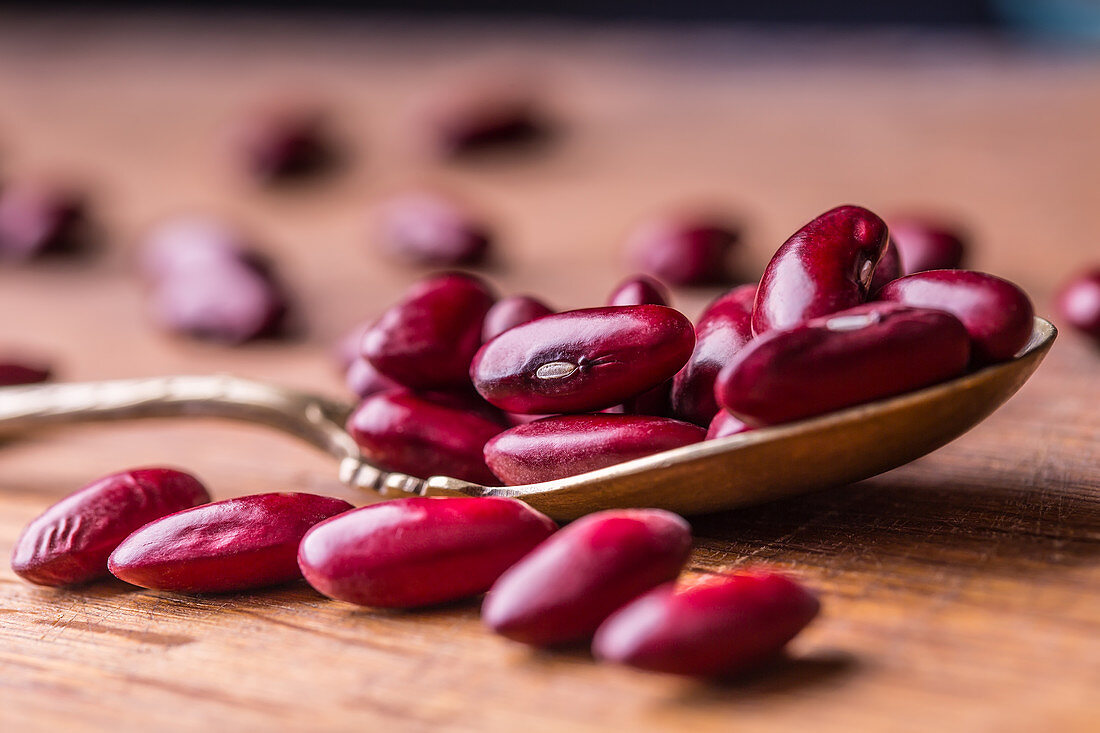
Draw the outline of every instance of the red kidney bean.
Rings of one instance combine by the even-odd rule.
[[[958,269],[962,264],[965,251],[965,237],[961,232],[948,225],[917,217],[899,217],[890,219],[889,225],[893,240],[899,252],[903,275],[930,270],[947,269]]]
[[[618,405],[599,411],[608,414],[645,415],[651,416],[672,417],[671,395],[672,379],[666,381],[634,397],[630,398]]]
[[[678,216],[651,220],[645,223],[632,233],[627,242],[627,253],[632,266],[674,285],[695,285],[728,282],[730,278],[729,257],[739,239],[739,233],[731,226],[707,217],[695,216]]]
[[[1070,280],[1057,295],[1057,306],[1059,313],[1065,322],[1092,338],[1100,340],[1100,268],[1083,273]]]
[[[724,410],[720,410],[713,418],[709,425],[705,440],[712,440],[726,437],[748,431],[754,429],[736,417]]]
[[[593,643],[593,652],[598,659],[663,673],[709,677],[744,672],[775,657],[792,638],[817,616],[821,606],[816,597],[800,585],[780,575],[761,573],[705,576],[690,584],[664,584],[648,592],[616,612],[599,627]]]
[[[319,524],[304,536],[297,559],[307,582],[322,594],[338,600],[374,607],[409,608],[438,604],[473,596],[488,590],[500,575],[556,530],[555,522],[518,500],[501,498],[405,498],[374,504]]]
[[[607,304],[611,306],[625,306],[650,304],[655,305],[670,305],[670,298],[667,288],[657,280],[644,275],[639,275],[628,279],[620,284],[611,294]]]
[[[52,372],[48,366],[12,361],[0,361],[0,386],[8,386],[37,383],[49,380]]]
[[[345,374],[345,383],[349,390],[363,400],[372,395],[383,391],[399,389],[400,385],[382,374],[368,361],[364,357],[359,357],[350,364]]]
[[[892,235],[876,268],[868,292],[873,295],[888,283],[903,275],[898,249]]]
[[[82,227],[85,222],[85,207],[81,197],[73,191],[54,184],[42,182],[23,182],[10,184],[0,190],[0,260],[25,261],[44,254],[78,249],[87,244]]]
[[[486,224],[460,203],[438,192],[426,191],[414,191],[392,197],[381,206],[379,212],[380,240],[385,249],[396,257],[420,265],[449,266],[478,263],[484,260],[491,244],[491,235]]]
[[[482,451],[486,442],[504,429],[504,425],[485,416],[459,406],[461,399],[456,397],[450,404],[439,404],[443,397],[434,393],[430,398],[415,395],[405,390],[393,390],[372,395],[363,401],[350,416],[346,427],[368,459],[382,468],[421,477],[444,475],[481,484],[494,485],[498,482],[485,463]]]
[[[244,117],[233,131],[231,142],[232,151],[247,175],[262,183],[269,183],[316,174],[335,163],[336,151],[324,128],[324,116],[316,109],[298,107],[280,106],[256,110]]]
[[[550,315],[513,328],[484,345],[474,358],[469,372],[479,393],[489,402],[509,412],[532,413],[586,412],[616,405],[666,381],[687,361],[695,342],[691,322],[679,312],[663,306],[643,305],[584,309]]]
[[[495,475],[508,485],[536,483],[584,473],[703,440],[706,432],[698,426],[667,418],[638,415],[591,414],[555,416],[506,430],[487,442],[484,448],[485,460]]]
[[[970,354],[969,338],[963,325],[949,313],[879,302],[866,304],[811,320],[790,330],[771,332],[753,340],[722,369],[714,386],[719,404],[750,425],[767,425],[800,419],[924,387],[964,373]]]
[[[528,88],[503,79],[473,84],[452,85],[446,92],[432,99],[422,114],[419,127],[423,131],[429,150],[440,157],[457,157],[503,147],[529,146],[546,140],[552,130],[549,122]]]
[[[734,289],[711,304],[701,317],[696,328],[696,346],[686,365],[674,377],[671,394],[673,416],[700,425],[706,425],[719,409],[714,396],[714,382],[720,369],[752,339],[751,316],[756,286],[747,284]]]
[[[487,285],[477,278],[457,273],[449,273],[424,280],[411,287],[405,299],[385,312],[365,334],[362,345],[362,353],[381,373],[406,386],[416,389],[446,389],[469,386],[470,380],[470,362],[480,345],[483,322],[494,298]]]
[[[875,214],[859,206],[843,205],[818,216],[795,233],[778,250],[765,270],[759,285],[753,315],[753,332],[758,335],[773,329],[788,329],[810,319],[855,306],[866,300],[876,267],[882,257],[888,241],[887,225]]]
[[[530,296],[510,296],[497,301],[489,310],[484,321],[482,333],[482,341],[486,342],[507,330],[554,312],[553,310],[540,301]]]
[[[690,525],[681,517],[660,509],[608,510],[583,517],[551,536],[506,572],[493,585],[482,607],[482,621],[493,631],[520,642],[540,646],[560,645],[587,640],[610,614],[654,586],[675,579],[689,556],[692,541]]]
[[[971,353],[973,362],[978,365],[1010,359],[1027,343],[1033,327],[1034,313],[1030,300],[1022,290],[1010,282],[989,274],[964,270],[936,270],[906,276],[887,285],[877,296],[880,300],[900,303],[911,307],[939,309],[953,314],[961,321],[970,335],[972,343]]]
[[[354,508],[347,501],[304,493],[267,493],[230,499],[183,510],[146,524],[128,537],[111,553],[108,563],[109,571],[123,581],[145,588],[186,593],[219,593],[241,591],[285,583],[301,577],[296,558],[298,545],[308,530],[316,523]]]
[[[373,324],[373,320],[358,324],[348,331],[336,341],[332,348],[332,356],[341,372],[346,372],[356,360],[361,359],[361,345],[365,334]]]
[[[118,545],[133,532],[147,523],[172,513],[209,502],[210,497],[205,487],[189,474],[169,469],[149,468],[116,473],[97,480],[55,504],[28,525],[17,540],[12,557],[12,569],[23,578],[38,585],[53,586],[80,584],[108,576],[108,558]]]

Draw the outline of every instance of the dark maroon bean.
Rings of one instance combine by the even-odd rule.
[[[706,425],[719,409],[714,396],[714,382],[720,369],[752,339],[751,317],[756,286],[746,285],[734,289],[710,305],[701,317],[696,328],[696,344],[692,355],[685,366],[674,377],[671,394],[673,416],[700,425]]]
[[[183,510],[146,524],[128,537],[111,553],[108,564],[111,573],[123,581],[146,588],[187,593],[220,593],[241,591],[285,583],[302,577],[296,561],[297,548],[306,532],[316,523],[354,508],[347,501],[304,493],[268,493],[230,499]]]
[[[17,540],[12,557],[12,569],[23,578],[39,585],[58,586],[84,583],[108,576],[108,558],[118,545],[132,533],[147,523],[178,511],[209,502],[210,497],[205,487],[189,474],[169,469],[149,468],[116,473],[97,480],[55,504],[28,525]]]
[[[882,257],[877,265],[868,291],[872,296],[888,283],[903,275],[898,249],[891,235]]]
[[[760,281],[753,313],[753,332],[759,335],[773,329],[788,329],[810,319],[852,307],[866,301],[876,266],[882,257],[888,241],[887,225],[875,214],[860,206],[844,205],[833,209],[815,218],[790,237],[773,256]]]
[[[985,273],[963,270],[936,270],[906,276],[887,285],[878,295],[879,300],[897,302],[911,307],[939,309],[953,314],[964,324],[972,341],[971,353],[974,364],[983,364],[1011,359],[1027,342],[1033,329],[1034,311],[1029,298],[1019,287],[1005,280]]]
[[[709,425],[705,440],[712,440],[726,437],[748,431],[753,429],[753,428],[731,414],[721,409],[713,418]]]
[[[792,421],[924,387],[964,373],[970,354],[969,338],[963,325],[949,313],[879,302],[869,303],[812,320],[790,330],[770,332],[753,340],[720,372],[714,387],[719,404],[750,425],[766,425]]]
[[[671,395],[672,379],[666,381],[634,397],[628,399],[621,404],[599,411],[608,414],[644,415],[666,417],[672,417]]]
[[[382,246],[397,258],[421,265],[450,266],[478,263],[485,259],[491,243],[491,236],[487,225],[465,206],[441,193],[428,191],[417,191],[395,196],[383,203],[379,211],[379,236]]]
[[[901,217],[891,219],[889,224],[892,237],[900,255],[902,274],[910,274],[929,270],[961,268],[965,252],[965,238],[963,234],[949,225],[917,217]]]
[[[553,310],[540,301],[530,296],[510,296],[497,301],[489,310],[484,321],[482,333],[482,341],[486,342],[507,330],[554,312]]]
[[[671,301],[666,287],[658,281],[645,275],[639,275],[628,279],[619,285],[611,294],[607,304],[611,306],[650,305],[669,305]]]
[[[441,157],[457,157],[505,147],[529,146],[545,141],[552,130],[550,122],[527,86],[502,79],[470,84],[455,84],[433,99],[423,111],[420,123],[429,151]]]
[[[555,522],[518,500],[501,498],[407,498],[367,506],[316,526],[303,538],[297,560],[309,584],[328,597],[356,604],[377,607],[406,608],[432,605],[470,597],[488,590],[501,574],[556,530]]]
[[[328,168],[335,162],[336,150],[325,129],[324,116],[316,109],[281,106],[251,111],[234,129],[231,142],[233,151],[241,167],[248,176],[262,183],[269,183],[316,174]]]
[[[821,606],[816,597],[800,585],[780,575],[768,574],[709,575],[682,585],[667,583],[648,592],[616,612],[599,627],[593,643],[593,652],[598,659],[663,673],[709,677],[744,672],[775,657],[791,639],[817,616]]]
[[[659,509],[609,510],[583,517],[550,537],[508,570],[493,585],[482,607],[482,621],[492,630],[517,641],[540,646],[566,644],[587,640],[610,614],[654,586],[675,579],[689,556],[692,541],[690,524],[677,515]]]
[[[350,364],[345,374],[345,383],[349,390],[361,399],[368,397],[379,392],[401,388],[398,384],[382,374],[365,358],[359,357]]]
[[[423,280],[410,288],[404,300],[387,310],[365,334],[362,345],[362,354],[383,374],[406,386],[416,389],[444,389],[468,387],[470,380],[470,362],[480,346],[484,318],[495,300],[487,285],[477,278],[457,273],[450,273]]]
[[[1082,273],[1064,285],[1057,298],[1057,306],[1059,313],[1065,322],[1092,338],[1100,340],[1100,268]]]
[[[667,418],[637,415],[589,414],[555,416],[506,430],[487,442],[484,448],[485,461],[496,476],[508,485],[536,483],[584,473],[667,450],[702,441],[706,432],[698,426]]]
[[[0,361],[0,386],[8,386],[37,383],[47,381],[51,378],[51,369],[47,366],[23,362],[9,361]]]
[[[513,328],[482,346],[469,369],[478,392],[489,402],[509,412],[532,413],[586,412],[616,405],[668,380],[686,361],[694,345],[693,329],[687,318],[671,308],[656,305],[588,308],[551,315]]]
[[[395,390],[375,394],[364,400],[350,416],[346,427],[368,459],[382,468],[421,477],[443,475],[483,484],[494,485],[498,482],[485,463],[482,450],[486,442],[504,429],[504,425],[475,412],[450,404],[439,404],[439,396],[433,401],[404,390]]]
[[[728,282],[731,277],[729,259],[740,235],[732,226],[710,218],[692,215],[661,218],[644,223],[629,238],[627,244],[628,257],[633,267],[674,285],[696,285]]]
[[[24,182],[9,184],[0,189],[0,260],[25,261],[46,253],[79,248],[84,244],[81,228],[84,221],[84,202],[74,191],[46,182]]]

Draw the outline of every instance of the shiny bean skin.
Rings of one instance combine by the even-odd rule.
[[[966,246],[964,235],[952,226],[921,217],[896,217],[889,220],[891,234],[900,256],[903,275],[931,270],[960,268],[964,259]]]
[[[718,403],[749,425],[758,426],[792,421],[910,391],[955,377],[965,371],[970,354],[970,340],[961,322],[946,312],[879,302],[866,304],[818,318],[786,331],[774,331],[754,339],[719,373],[715,386]]]
[[[1093,270],[1084,272],[1068,282],[1059,293],[1057,299],[1057,306],[1059,314],[1064,321],[1084,334],[1100,342],[1100,267]]]
[[[482,606],[482,622],[492,630],[514,640],[540,647],[586,641],[610,614],[654,586],[675,579],[689,556],[692,541],[690,524],[677,515],[658,509],[632,509],[597,512],[579,519],[550,537],[508,570],[495,582]]]
[[[495,300],[489,289],[480,279],[457,273],[450,273],[423,280],[410,288],[404,300],[387,310],[365,334],[362,344],[362,353],[381,373],[403,385],[415,389],[447,389],[468,387],[470,380],[470,362],[480,345],[484,318]]]
[[[44,382],[51,378],[51,371],[49,367],[41,364],[6,360],[0,360],[0,387]]]
[[[657,280],[644,275],[639,275],[628,279],[615,288],[609,297],[607,305],[618,306],[643,305],[647,304],[668,306],[671,302],[667,288]]]
[[[978,365],[1002,361],[1012,358],[1027,342],[1033,329],[1034,311],[1030,299],[1019,287],[1003,279],[981,272],[962,270],[935,270],[906,276],[887,285],[877,296],[880,300],[900,303],[911,307],[939,309],[953,314],[963,323],[972,340],[972,361]]]
[[[753,428],[728,412],[724,410],[720,410],[713,418],[709,425],[705,440],[712,440],[726,437],[748,431],[753,429]]]
[[[394,196],[380,206],[378,214],[380,244],[394,257],[419,265],[452,266],[477,264],[484,260],[490,248],[492,239],[488,226],[463,204],[441,193],[430,191],[413,191]]]
[[[511,296],[498,300],[489,310],[484,321],[482,335],[482,341],[487,342],[504,332],[510,329],[554,312],[552,309],[539,300],[529,296]]]
[[[512,328],[484,345],[474,359],[470,372],[478,392],[489,402],[509,412],[549,414],[600,410],[626,401],[672,377],[685,363],[695,343],[691,321],[671,308],[654,305],[586,308],[552,315]]]
[[[108,576],[108,558],[118,545],[136,530],[148,523],[175,512],[210,502],[210,496],[205,487],[191,475],[171,469],[147,468],[114,473],[95,481],[55,504],[27,525],[16,542],[12,557],[12,570],[26,580],[44,586],[61,586],[85,583]]]
[[[667,583],[646,593],[616,612],[599,627],[593,642],[593,653],[599,660],[623,664],[650,671],[700,677],[730,675],[747,671],[770,660],[819,613],[820,604],[816,597],[800,585],[780,575],[759,573],[732,575],[708,575],[683,584]]]
[[[867,300],[874,272],[887,246],[888,234],[886,224],[877,215],[859,206],[845,205],[833,209],[815,218],[790,237],[776,252],[760,280],[753,315],[753,332],[758,335],[774,329],[788,329],[810,319],[855,306]]]
[[[267,493],[230,499],[187,509],[146,524],[128,537],[111,553],[108,564],[111,573],[123,581],[145,588],[186,593],[213,593],[236,592],[285,583],[301,577],[296,558],[298,545],[308,529],[318,522],[354,508],[347,502],[339,499],[302,493]]]
[[[314,527],[303,539],[298,554],[298,563],[307,581],[319,592],[334,599],[360,605],[391,608],[414,608],[458,600],[486,592],[502,573],[558,529],[552,520],[516,499],[488,498],[410,498],[387,501],[361,508]]]
[[[642,224],[630,236],[626,246],[630,264],[637,269],[675,286],[696,285],[728,282],[731,278],[729,259],[739,240],[739,233],[730,226],[709,217],[694,215],[681,215],[653,219]]]
[[[872,296],[888,283],[902,276],[903,272],[898,249],[894,240],[891,235],[882,257],[877,265],[868,291]]]
[[[701,427],[668,418],[638,415],[589,414],[585,415],[561,415],[514,427],[503,432],[486,443],[484,451],[486,462],[496,476],[508,486],[554,480],[602,468],[667,450],[702,441],[706,433]]]

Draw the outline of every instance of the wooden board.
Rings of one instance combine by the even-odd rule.
[[[1047,316],[1054,287],[1074,269],[1100,257],[1100,62],[1095,58],[909,35],[764,37],[733,33],[570,30],[551,26],[433,28],[335,20],[315,23],[2,17],[0,21],[0,178],[54,170],[88,183],[105,236],[103,256],[86,263],[0,270],[0,345],[44,352],[67,380],[221,371],[343,394],[325,349],[344,329],[378,311],[419,275],[373,252],[365,223],[367,204],[378,194],[417,180],[452,185],[498,217],[501,261],[488,275],[506,292],[539,292],[561,308],[596,304],[626,271],[617,246],[630,223],[655,208],[697,198],[721,203],[747,222],[746,267],[759,269],[786,234],[831,205],[853,200],[884,212],[932,206],[962,219],[976,235],[974,265],[1021,282]],[[382,613],[327,601],[303,586],[230,597],[192,598],[140,591],[109,581],[71,592],[31,587],[0,566],[0,730],[560,730],[1083,731],[1099,728],[1100,650],[1100,352],[1066,332],[1020,395],[971,433],[923,460],[861,484],[738,512],[695,518],[697,572],[760,565],[788,570],[821,592],[825,612],[777,667],[729,684],[698,683],[595,665],[584,653],[536,653],[481,630],[474,602],[418,613]],[[96,476],[128,466],[165,463],[196,471],[220,497],[267,490],[314,490],[348,497],[325,458],[262,430],[204,422],[84,428],[0,449],[0,553],[6,557],[21,527],[52,502]],[[277,256],[309,329],[304,341],[234,350],[170,340],[150,329],[131,258],[142,229],[161,216],[205,210],[237,219]],[[467,66],[501,64],[537,67],[564,128],[560,138],[541,154],[446,166],[425,158],[410,145],[407,111],[424,89]],[[357,157],[343,175],[310,189],[259,192],[235,176],[221,152],[222,126],[242,107],[288,90],[304,90],[326,104]],[[693,315],[715,291],[677,293],[677,303]]]

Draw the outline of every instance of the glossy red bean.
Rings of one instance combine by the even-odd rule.
[[[404,390],[392,390],[375,394],[365,399],[348,418],[347,429],[370,461],[382,468],[424,478],[433,475],[443,475],[483,484],[494,485],[498,483],[483,459],[483,448],[486,442],[504,429],[504,425],[472,410],[459,407],[458,403],[440,404],[439,394],[430,399]]]
[[[0,260],[25,261],[46,253],[77,249],[86,243],[81,228],[84,221],[84,203],[76,193],[58,185],[42,182],[9,183],[0,190]]]
[[[833,209],[815,218],[790,237],[773,256],[760,281],[753,313],[753,332],[759,335],[773,329],[788,329],[810,319],[855,306],[866,300],[876,266],[882,257],[888,241],[887,225],[875,214],[859,206],[845,205]]]
[[[484,449],[485,460],[495,475],[508,485],[542,482],[595,470],[703,440],[706,432],[698,426],[667,418],[638,415],[591,414],[556,416],[511,428],[487,442]]]
[[[10,360],[0,360],[0,387],[43,382],[49,380],[52,372],[48,366]]]
[[[230,499],[183,510],[146,524],[128,537],[111,553],[108,564],[111,573],[123,581],[146,588],[187,593],[217,593],[241,591],[285,583],[301,577],[296,558],[298,545],[307,531],[316,523],[354,508],[347,501],[304,493],[268,493]]]
[[[777,574],[708,575],[681,585],[669,583],[657,587],[616,612],[599,627],[593,643],[593,652],[598,659],[627,665],[651,671],[691,676],[713,677],[743,672],[770,660],[819,613],[820,603],[814,595],[795,582]]]
[[[345,384],[352,393],[363,399],[380,392],[402,388],[396,382],[383,375],[365,358],[359,357],[352,362],[348,367],[345,374]]]
[[[489,288],[479,279],[458,273],[450,273],[426,279],[410,288],[405,299],[385,312],[365,334],[361,352],[381,373],[406,386],[416,389],[444,389],[468,387],[470,380],[470,362],[480,345],[484,319],[494,300]]]
[[[692,541],[690,525],[681,517],[660,509],[608,510],[583,517],[553,535],[507,571],[493,585],[482,607],[482,621],[492,630],[517,641],[540,646],[560,645],[587,640],[610,614],[649,589],[676,578],[689,555]]]
[[[812,320],[787,331],[774,331],[754,339],[720,372],[714,387],[719,404],[750,425],[768,425],[800,419],[924,387],[964,373],[971,352],[966,330],[954,315],[941,311],[905,307],[894,303],[870,303]]]
[[[903,275],[898,249],[891,235],[882,257],[877,265],[868,291],[872,296],[888,283]]]
[[[1100,267],[1080,274],[1068,282],[1059,293],[1057,299],[1058,312],[1064,322],[1093,338],[1100,340]]]
[[[655,305],[669,305],[671,301],[666,287],[658,281],[645,275],[638,275],[623,281],[611,294],[607,304],[611,306],[625,306],[650,304]]]
[[[26,526],[17,541],[12,556],[12,569],[23,578],[38,585],[55,586],[80,584],[108,576],[108,558],[118,545],[133,532],[148,523],[175,512],[209,502],[211,498],[204,486],[189,474],[169,469],[150,468],[132,470],[109,475],[86,486],[57,503]]]
[[[489,310],[484,321],[482,333],[482,341],[486,342],[507,330],[549,314],[555,312],[542,302],[530,296],[510,296],[497,301]]]
[[[939,309],[953,314],[963,323],[972,340],[972,360],[976,365],[1011,359],[1027,342],[1033,329],[1034,311],[1029,298],[1019,287],[1005,280],[985,273],[963,270],[936,270],[906,276],[887,285],[878,295],[879,300],[896,302],[913,307]]]
[[[696,285],[728,282],[731,278],[729,259],[739,239],[739,233],[731,226],[711,218],[693,215],[661,218],[646,222],[632,233],[627,242],[628,259],[633,267],[673,285]]]
[[[706,440],[712,440],[726,437],[748,431],[753,429],[751,426],[724,410],[720,410],[713,418],[710,423],[706,435]]]
[[[324,117],[317,109],[280,105],[252,111],[241,120],[232,132],[231,139],[232,152],[246,175],[262,183],[268,183],[320,173],[335,162],[336,150],[325,129]]]
[[[600,412],[609,414],[644,415],[666,417],[672,417],[671,394],[672,380],[670,379],[634,397],[628,399],[621,404]]]
[[[480,263],[485,257],[491,244],[491,236],[488,226],[463,204],[440,193],[431,191],[414,191],[392,197],[382,204],[378,213],[380,243],[391,255],[415,264],[445,266]]]
[[[696,343],[692,356],[674,378],[671,393],[672,412],[675,417],[700,425],[707,425],[719,408],[714,396],[714,382],[720,369],[752,339],[751,317],[756,286],[746,285],[734,289],[711,304],[700,318],[696,328]]]
[[[643,305],[584,309],[555,314],[513,328],[482,346],[469,370],[478,391],[489,402],[509,412],[530,413],[590,412],[619,404],[667,380],[687,361],[695,342],[691,322],[679,312],[663,306]]]
[[[965,236],[953,226],[919,217],[899,217],[890,219],[889,225],[892,237],[899,252],[903,275],[930,270],[961,268],[965,254]]]
[[[520,501],[502,498],[410,498],[388,501],[365,507],[317,525],[303,538],[298,555],[299,566],[310,585],[328,597],[360,605],[397,608],[409,608],[438,604],[473,596],[488,590],[501,574],[555,531],[555,522]]]

